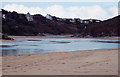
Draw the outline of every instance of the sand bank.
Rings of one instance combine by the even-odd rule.
[[[80,51],[64,52],[46,53],[35,54],[29,55],[19,55],[3,56],[3,70],[3,75],[117,75],[118,73],[118,49],[100,49],[96,50],[92,50]]]
[[[15,38],[81,38],[79,37],[69,37],[72,35],[62,35],[65,37],[56,37],[58,36],[54,37],[42,36],[10,36],[8,37]],[[115,36],[117,37],[114,36],[110,37],[95,37],[99,39],[99,38],[104,39],[105,39],[118,40],[120,37]],[[84,38],[88,38],[90,37],[86,37]],[[90,38],[92,38],[91,36]]]
[[[120,37],[115,36],[117,37],[113,36],[111,37],[99,37],[97,38],[106,39],[117,40],[119,40],[120,38]]]
[[[64,35],[60,37],[61,36],[55,35],[57,36],[10,36],[8,37],[15,38],[75,38],[73,37],[69,37],[72,35]]]

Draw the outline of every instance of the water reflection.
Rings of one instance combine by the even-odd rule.
[[[55,39],[56,38],[49,39],[45,38],[47,39],[37,38],[13,38],[16,40],[12,42],[6,42],[4,41],[0,46],[0,50],[1,48],[3,52],[1,53],[4,55],[10,55],[25,54],[29,54],[44,53],[57,52],[72,51],[86,50],[95,49],[105,49],[114,48],[118,48],[118,43],[115,42],[118,40],[111,40],[99,39],[95,39],[91,38],[87,39],[84,38],[84,39],[58,39],[59,38]],[[111,41],[113,43],[108,43]],[[100,41],[104,41],[105,42],[100,42]]]
[[[58,43],[70,43],[72,42],[64,41],[51,41],[49,42]]]

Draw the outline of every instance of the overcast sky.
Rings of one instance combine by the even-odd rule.
[[[19,13],[24,13],[26,14],[28,12],[33,15],[34,14],[42,14],[44,16],[47,14],[51,14],[51,15],[63,18],[74,18],[89,19],[89,18],[96,19],[107,20],[105,19],[111,18],[118,15],[118,3],[116,2],[3,2],[2,4],[2,8],[9,11],[15,11]]]

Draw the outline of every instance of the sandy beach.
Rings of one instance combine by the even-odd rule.
[[[47,39],[53,38],[76,38],[74,37],[69,37],[73,35],[53,35],[51,36],[8,36],[11,38],[49,38]],[[62,37],[60,37],[60,36],[61,36]]]
[[[53,0],[53,1],[49,2],[39,1],[32,2],[28,0],[26,3],[23,1],[19,2],[11,1],[13,2],[7,1],[3,1],[0,12],[0,22],[1,26],[0,39],[0,75],[5,76],[19,76],[19,75],[23,76],[25,75],[30,76],[39,75],[43,76],[44,75],[49,77],[50,75],[61,76],[80,76],[85,75],[89,76],[90,75],[95,76],[104,75],[109,77],[110,75],[114,76],[118,76],[120,74],[119,63],[119,56],[118,56],[120,52],[119,48],[120,40],[119,41],[120,35],[119,29],[120,27],[120,23],[118,23],[120,19],[120,14],[117,13],[117,7],[119,7],[119,2],[117,1],[112,2],[106,1],[102,2],[102,1],[80,1],[76,0],[72,1],[68,0],[64,1],[58,0],[57,2]]]
[[[78,51],[64,52],[46,53],[35,54],[27,55],[12,55],[4,56],[2,57],[3,71],[3,75],[118,75],[118,49],[100,49],[96,50],[92,50]]]
[[[66,38],[71,39],[76,38],[77,39],[81,39],[81,37],[69,37],[73,35],[61,35],[64,37],[56,37],[58,36],[54,37],[42,36],[8,36],[11,38],[49,38],[47,39],[54,38],[65,38],[68,39]],[[120,37],[116,36],[110,36],[112,37],[107,36],[109,37],[82,37],[85,38],[90,38],[103,39],[116,40],[118,40]],[[15,41],[13,40],[8,40],[9,41]],[[6,41],[6,40],[2,40],[2,41]]]

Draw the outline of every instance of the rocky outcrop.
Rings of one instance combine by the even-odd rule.
[[[7,36],[9,35],[5,34],[0,35],[3,37],[0,39],[9,40],[14,40],[14,39],[9,37]]]

